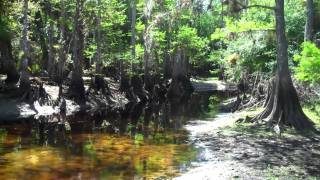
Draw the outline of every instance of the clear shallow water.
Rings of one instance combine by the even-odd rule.
[[[196,156],[196,152],[195,148],[187,144],[187,135],[186,131],[181,130],[174,132],[161,132],[148,134],[137,134],[133,136],[119,135],[104,133],[74,133],[66,134],[65,141],[60,144],[39,144],[35,137],[28,133],[26,128],[22,126],[11,129],[1,127],[0,148],[0,179],[46,179],[81,178],[86,179],[90,178],[105,179],[125,179],[140,178],[171,177],[184,170],[188,165]]]
[[[165,123],[161,118],[161,112],[158,121],[152,120],[146,125],[141,116],[138,122],[133,126],[131,121],[118,124],[119,119],[111,120],[106,123],[100,118],[81,116],[68,117],[67,120],[71,126],[71,131],[67,131],[66,125],[56,122],[57,117],[44,118],[45,121],[50,121],[51,123],[41,123],[37,120],[29,120],[24,122],[4,124],[0,125],[0,179],[118,179],[140,179],[171,178],[187,171],[193,162],[199,161],[199,148],[194,146],[189,143],[193,130],[187,131],[184,125],[189,122],[192,115],[196,117],[210,110],[208,100],[210,96],[206,98],[193,97],[188,104],[180,107],[181,113],[177,116],[170,116],[169,120]],[[122,128],[125,132],[120,132]]]

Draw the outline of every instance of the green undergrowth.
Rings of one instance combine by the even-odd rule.
[[[298,180],[303,178],[300,177],[304,174],[304,170],[300,167],[298,165],[280,166],[282,167],[276,166],[271,166],[271,165],[267,167],[265,171],[266,178],[264,179],[271,180],[278,180],[285,179]],[[319,179],[317,177],[309,176],[304,178],[302,179],[310,180],[315,180]]]
[[[221,129],[225,135],[234,135],[239,134],[254,135],[262,137],[280,136],[278,135],[280,134],[275,133],[273,129],[271,128],[266,124],[261,123],[261,124],[254,123],[240,122],[236,122],[236,119],[233,124],[230,126],[226,126],[222,128]],[[295,129],[288,127],[282,127],[281,132],[281,136],[284,137],[295,136],[299,135],[306,136],[315,136],[314,132],[310,131],[296,131]],[[305,113],[315,124],[316,129],[320,131],[320,117],[317,112],[308,107],[304,107],[304,111]],[[241,119],[246,119],[244,118],[249,117],[251,118],[258,114],[258,113],[262,111],[262,108],[258,108],[254,109],[247,110],[240,113],[239,117],[236,118]]]
[[[212,96],[209,98],[209,102],[208,106],[207,111],[206,111],[200,115],[200,118],[204,119],[209,118],[215,117],[219,112],[219,102],[222,101],[223,98],[216,96]]]
[[[303,109],[306,115],[315,123],[316,127],[320,128],[320,104],[316,104],[318,105],[310,106],[305,106]]]

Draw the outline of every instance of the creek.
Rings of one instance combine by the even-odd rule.
[[[187,172],[191,168],[212,159],[206,148],[194,142],[194,134],[207,129],[215,123],[199,125],[199,119],[216,116],[219,98],[209,93],[194,93],[186,103],[180,104],[164,104],[160,109],[159,113],[152,114],[149,118],[145,118],[147,110],[142,107],[142,115],[136,120],[125,119],[107,114],[91,116],[87,114],[81,114],[65,117],[63,121],[59,115],[44,117],[40,119],[30,118],[25,120],[2,122],[0,126],[0,179],[108,179],[165,179],[175,177]]]

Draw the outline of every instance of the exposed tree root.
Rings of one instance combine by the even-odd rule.
[[[314,125],[310,119],[305,115],[298,100],[298,96],[293,86],[292,82],[288,81],[284,78],[280,78],[277,80],[272,80],[272,85],[270,93],[266,107],[264,111],[252,119],[252,122],[260,121],[263,120],[267,122],[271,127],[277,125],[284,125],[288,126],[293,127],[298,130],[310,129],[314,130]]]
[[[85,91],[83,78],[80,76],[71,72],[72,74],[72,76],[69,89],[68,90],[68,96],[72,98],[79,104],[85,104],[86,99],[85,96]]]
[[[43,86],[43,82],[38,78],[33,78],[32,80],[31,78],[31,83],[28,85],[23,86],[25,87],[25,88],[21,97],[21,101],[24,101],[30,103],[28,104],[32,104],[36,101],[38,101],[40,105],[53,105],[52,99],[50,95],[48,94]]]
[[[91,90],[95,91],[93,93],[99,94],[100,93],[105,96],[107,97],[108,96],[111,94],[110,91],[109,87],[107,83],[102,76],[98,75],[97,75],[93,77],[92,76],[89,88],[87,91],[87,94],[89,94]]]

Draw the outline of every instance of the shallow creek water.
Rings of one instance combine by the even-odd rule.
[[[209,99],[210,95],[202,96],[194,95],[189,102],[182,106],[183,112],[178,115],[170,116],[167,124],[161,122],[161,118],[157,120],[153,120],[148,124],[148,128],[139,125],[140,119],[135,128],[135,132],[129,131],[132,126],[129,122],[125,127],[125,132],[118,132],[122,128],[117,128],[111,121],[102,119],[96,120],[94,116],[89,118],[85,115],[79,115],[72,117],[68,117],[68,125],[58,123],[54,126],[49,124],[40,124],[34,119],[17,122],[5,122],[0,125],[0,179],[119,179],[165,179],[175,177],[184,173],[197,162],[206,161],[210,158],[210,154],[204,153],[205,148],[191,143],[195,133],[207,129],[194,122],[197,117],[202,116],[212,110],[212,98]],[[70,130],[66,131],[63,127],[70,125]]]

